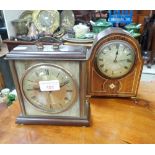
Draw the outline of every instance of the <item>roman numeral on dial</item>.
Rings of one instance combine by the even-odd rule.
[[[101,63],[100,68],[103,68],[104,66],[104,64],[102,64]]]

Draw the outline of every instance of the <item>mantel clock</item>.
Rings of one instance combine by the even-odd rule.
[[[116,28],[112,27],[107,29],[103,31],[98,34],[91,49],[91,54],[90,58],[88,62],[88,94],[92,96],[103,96],[126,97],[134,97],[136,96],[140,80],[142,70],[143,62],[142,60],[140,46],[137,40],[131,36],[128,32],[120,28]]]
[[[52,45],[44,45],[44,49],[39,49],[34,45],[25,45],[23,46],[18,46],[12,51],[6,55],[6,59],[10,61],[9,62],[18,95],[20,105],[21,109],[21,114],[16,120],[17,123],[28,124],[47,124],[64,125],[87,126],[89,125],[89,103],[86,97],[86,83],[87,78],[85,73],[86,71],[87,51],[85,47],[75,46],[60,45],[58,49],[54,49]]]

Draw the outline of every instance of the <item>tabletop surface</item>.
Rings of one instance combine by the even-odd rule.
[[[20,111],[18,100],[8,108],[1,110],[0,115],[0,143],[14,143],[18,144],[23,143],[31,144],[36,143],[52,144],[55,143],[60,144],[65,143],[70,144],[75,143],[86,144],[113,143],[127,144],[138,143],[155,143],[155,96],[154,98],[155,90],[155,81],[147,82],[141,81],[140,85],[136,103],[133,99],[111,98],[93,98],[90,100],[91,108],[91,126],[89,127],[58,126],[44,125],[23,125],[15,124],[15,118],[19,115]]]

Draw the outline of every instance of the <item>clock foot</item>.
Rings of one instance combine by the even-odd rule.
[[[131,97],[132,101],[133,99],[134,104],[138,104],[138,102],[139,102],[137,97],[135,96],[136,97]]]
[[[64,117],[56,116],[29,116],[31,115],[27,116],[21,115],[16,118],[16,123],[19,124],[32,124],[36,125],[39,124],[56,125],[74,126],[90,126],[90,108],[89,104],[86,104],[85,109],[85,115],[82,117],[69,117],[65,116],[67,117],[62,116]]]

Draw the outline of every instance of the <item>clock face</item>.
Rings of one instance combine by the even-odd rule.
[[[102,45],[97,52],[95,63],[96,68],[99,74],[100,74],[109,78],[119,78],[129,73],[133,66],[135,61],[135,52],[133,48],[126,42],[125,41],[115,40],[116,41],[111,41],[107,43]]]
[[[77,91],[76,89],[76,85],[70,73],[59,66],[45,63],[46,64],[38,64],[31,67],[26,71],[21,81],[22,92],[29,103],[31,104],[42,111],[50,113],[59,113],[65,111],[75,103],[77,96],[76,98]]]

